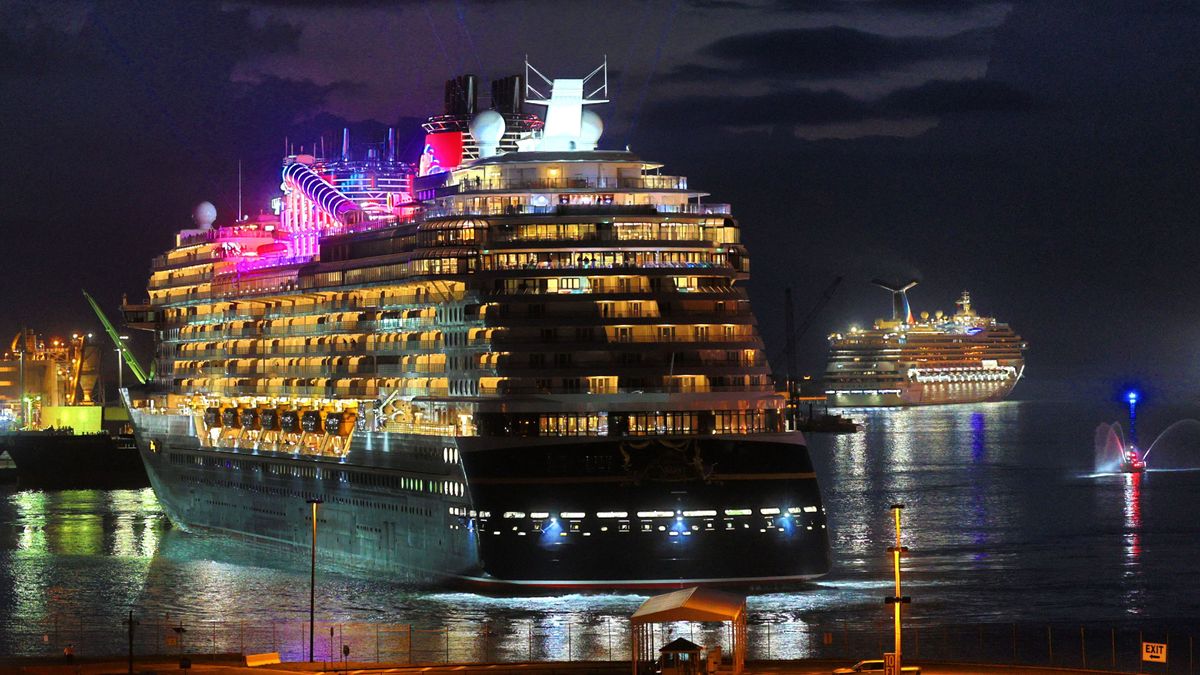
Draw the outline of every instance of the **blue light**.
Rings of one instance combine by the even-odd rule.
[[[1132,404],[1136,404],[1139,399],[1139,393],[1135,390],[1128,391],[1126,396],[1129,403]]]

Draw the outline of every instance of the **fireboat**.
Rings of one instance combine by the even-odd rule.
[[[1136,446],[1131,445],[1125,449],[1122,455],[1119,466],[1121,472],[1126,473],[1143,473],[1146,469],[1146,463],[1140,455]]]

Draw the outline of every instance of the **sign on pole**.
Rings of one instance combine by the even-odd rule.
[[[1142,660],[1148,662],[1167,663],[1167,644],[1163,643],[1142,642]]]
[[[897,661],[898,661],[896,653],[884,653],[884,675],[900,675]]]

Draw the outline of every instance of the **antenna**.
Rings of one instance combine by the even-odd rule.
[[[549,97],[542,93],[532,85],[531,72],[535,74],[544,82],[546,86],[553,87],[553,81],[544,75],[529,63],[528,56],[526,53],[525,60],[525,93],[526,101],[532,103],[549,103]],[[537,97],[531,96],[531,93]]]
[[[598,103],[607,101],[593,100],[593,97],[599,95],[602,99],[607,99],[608,95],[607,60],[607,56],[605,53],[603,63],[582,80],[585,86],[595,76],[599,75],[602,81],[600,85],[590,93],[585,93],[584,98],[585,102],[594,102]]]
[[[243,202],[242,200],[243,194],[242,195],[243,180],[242,161],[239,157],[238,164],[238,202],[237,221],[239,222],[243,220]]]

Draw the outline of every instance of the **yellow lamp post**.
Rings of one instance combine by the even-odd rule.
[[[901,512],[904,508],[904,504],[893,504],[890,508],[893,512],[895,531],[895,543],[888,550],[892,557],[895,586],[894,595],[885,599],[885,603],[893,605],[894,635],[894,666],[887,668],[887,655],[885,655],[885,669],[889,671],[886,675],[901,674],[902,651],[901,605],[911,602],[911,598],[902,595],[901,572],[900,560],[903,553],[908,553],[908,548],[901,545]]]
[[[311,506],[312,534],[311,565],[310,590],[310,616],[309,649],[310,662],[314,662],[314,641],[315,619],[315,572],[317,545],[317,525],[318,507],[323,501],[318,498],[306,500]]]

